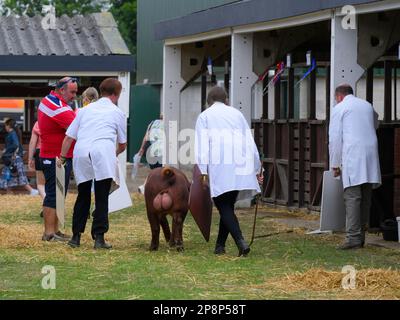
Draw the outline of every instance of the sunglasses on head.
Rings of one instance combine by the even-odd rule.
[[[60,89],[61,88],[68,83],[77,83],[78,81],[78,79],[76,78],[70,78],[68,79],[63,81],[57,82],[56,87],[56,88]]]

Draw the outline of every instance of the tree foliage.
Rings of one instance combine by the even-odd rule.
[[[106,7],[109,1],[101,0],[97,1],[87,0],[53,0],[55,1],[47,0],[4,0],[2,8],[2,14],[12,14],[33,16],[37,14],[43,14],[43,7],[51,4],[55,6],[57,16],[62,16],[60,15],[66,14],[70,16],[78,14],[87,14],[100,11]]]
[[[136,54],[136,43],[137,39],[136,35],[137,27],[137,0],[111,0],[111,6],[110,10],[117,22],[120,32],[132,54]]]
[[[118,25],[119,30],[121,34],[132,54],[136,54],[136,24],[137,0],[52,0],[0,0],[0,13],[3,15],[11,14],[33,16],[39,14],[43,14],[43,7],[51,4],[55,6],[56,12],[56,16],[61,16],[65,14],[71,16],[78,14],[84,15],[96,12],[106,11],[110,11],[113,15]]]

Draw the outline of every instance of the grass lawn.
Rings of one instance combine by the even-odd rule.
[[[256,239],[249,257],[236,258],[237,250],[232,239],[228,239],[227,254],[223,256],[214,256],[213,251],[218,225],[218,216],[214,216],[210,244],[204,241],[190,214],[185,221],[184,232],[185,251],[181,253],[169,249],[165,241],[160,241],[160,249],[156,252],[149,252],[150,228],[147,220],[143,198],[135,193],[133,207],[110,216],[110,231],[105,237],[114,247],[109,251],[95,251],[90,236],[90,220],[80,248],[73,249],[62,243],[45,243],[40,240],[42,231],[39,198],[26,196],[2,196],[0,211],[0,299],[320,299],[376,299],[383,298],[400,299],[400,251],[369,246],[362,250],[342,252],[335,249],[340,240],[337,235],[309,236],[299,229],[289,230],[276,219],[261,216],[257,224],[257,234],[261,235],[274,233],[278,234]],[[364,274],[363,283],[354,290],[345,290],[341,288],[342,267],[346,265],[351,265]],[[44,275],[40,272],[45,265],[54,266],[56,271],[56,290],[43,290],[40,284]],[[238,210],[238,216],[246,239],[250,239],[253,217],[253,210]],[[72,209],[75,196],[70,194],[67,199],[68,213],[66,231],[70,234]],[[271,209],[261,208],[261,212]]]

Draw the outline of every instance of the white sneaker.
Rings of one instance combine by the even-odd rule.
[[[32,189],[30,193],[31,196],[35,196],[39,195],[39,191],[36,189]]]
[[[142,194],[144,194],[144,189],[145,185],[144,184],[138,187],[138,192]]]

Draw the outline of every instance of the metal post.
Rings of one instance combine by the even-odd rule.
[[[294,68],[289,68],[288,71],[288,119],[293,119],[294,117]]]
[[[274,103],[275,101],[274,110],[274,116],[275,120],[281,119],[281,81],[282,80],[278,79],[274,87]]]
[[[211,82],[212,86],[215,86],[217,83],[216,75],[214,74],[212,74],[211,77]]]
[[[227,61],[225,61],[225,67],[224,82],[224,86],[227,93],[229,94],[229,83],[230,79],[229,70],[229,62]]]
[[[392,108],[392,62],[390,61],[385,61],[384,64],[384,122],[386,123],[391,122],[392,116],[392,112],[391,114]]]
[[[397,118],[397,67],[394,67],[394,119],[396,122]]]
[[[201,111],[204,111],[206,108],[206,103],[207,85],[207,77],[206,73],[203,73],[201,77]]]
[[[373,85],[374,75],[374,71],[373,67],[372,67],[367,70],[366,83],[366,99],[369,103],[373,104]]]
[[[314,120],[312,119],[316,119],[316,69],[315,69],[311,72],[310,77],[309,96],[310,99],[308,107],[309,107],[308,114],[309,119]]]
[[[326,120],[328,124],[330,120],[330,109],[331,111],[330,102],[330,95],[331,85],[330,87],[331,71],[330,67],[329,65],[326,69],[326,102],[325,100],[326,106]]]
[[[325,144],[325,150],[327,156],[326,159],[329,159],[329,144],[328,139],[329,133],[330,113],[331,108],[330,103],[330,98],[331,94],[330,93],[331,87],[330,83],[331,79],[331,69],[329,65],[326,69],[326,111],[325,132],[326,139]],[[326,163],[325,169],[328,170],[329,168],[329,160],[327,160]]]
[[[269,109],[268,100],[268,91],[267,89],[264,95],[263,93],[263,107],[262,118],[264,119],[268,119],[268,113]],[[266,76],[263,81],[263,90],[265,90],[266,86],[267,86],[269,81],[268,76]]]

